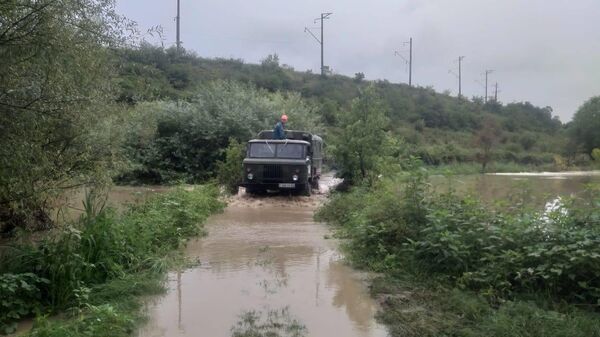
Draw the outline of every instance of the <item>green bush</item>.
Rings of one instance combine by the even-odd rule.
[[[541,293],[556,300],[593,305],[600,305],[600,210],[597,206],[600,196],[597,192],[593,192],[596,201],[585,204],[568,203],[549,213],[523,211],[510,213],[490,210],[473,198],[457,196],[453,194],[435,195],[428,193],[423,175],[417,170],[411,174],[383,180],[371,188],[359,187],[346,194],[335,195],[319,213],[320,218],[340,225],[340,235],[347,238],[349,258],[358,264],[380,271],[395,272],[412,268],[414,273],[426,273],[454,285],[474,289],[496,297],[507,298],[525,292]]]
[[[593,160],[599,162],[600,162],[600,148],[596,148],[592,150],[592,154],[591,155]]]
[[[225,160],[217,163],[217,177],[220,184],[224,186],[230,194],[237,194],[239,185],[242,181],[242,162],[245,156],[245,146],[236,140],[231,138],[228,146],[225,150]]]
[[[42,310],[48,309],[52,311],[63,310],[80,304],[82,295],[86,294],[89,289],[112,280],[123,278],[132,273],[151,271],[162,272],[167,268],[166,258],[172,250],[180,246],[188,237],[204,233],[201,225],[209,215],[222,209],[223,205],[218,199],[219,193],[215,186],[198,186],[189,191],[179,188],[167,193],[154,196],[142,204],[132,207],[120,217],[110,210],[103,210],[98,214],[90,218],[85,216],[77,223],[64,229],[36,244],[21,245],[14,247],[0,258],[0,273],[7,273],[33,275],[38,279],[48,282],[37,282],[41,295],[36,306]]]
[[[119,182],[148,183],[168,183],[180,181],[192,183],[202,182],[215,177],[217,162],[225,160],[226,148],[230,143],[231,138],[243,143],[264,129],[272,129],[281,114],[286,113],[290,120],[286,128],[321,133],[322,129],[316,106],[295,93],[271,93],[251,85],[230,81],[215,81],[206,83],[194,91],[192,97],[185,102],[164,101],[146,102],[135,107],[128,128],[125,147],[127,155],[131,160],[131,168],[118,177]]]
[[[0,334],[7,334],[13,332],[16,327],[15,321],[32,314],[39,310],[39,306],[42,296],[40,288],[43,284],[47,284],[48,280],[39,277],[31,273],[18,274],[6,273],[0,275]]]

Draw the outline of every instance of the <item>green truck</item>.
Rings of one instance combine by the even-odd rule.
[[[307,195],[311,195],[313,187],[318,189],[322,168],[323,158],[323,141],[321,137],[302,131],[286,130],[286,140],[273,140],[273,131],[263,131],[259,133],[257,138],[247,142],[246,156],[243,162],[243,181],[240,185],[246,188],[247,193],[257,194],[266,192],[270,190],[289,190]]]

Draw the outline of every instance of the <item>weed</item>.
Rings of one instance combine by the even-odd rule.
[[[260,311],[251,310],[242,313],[238,322],[232,328],[232,337],[302,337],[307,336],[307,328],[290,315],[288,306],[278,310],[269,310],[266,314]]]

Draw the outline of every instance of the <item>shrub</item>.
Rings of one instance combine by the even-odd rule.
[[[41,299],[41,286],[48,283],[48,280],[39,277],[32,273],[14,274],[10,273],[0,274],[0,334],[8,334],[13,332],[16,327],[15,321],[32,314],[39,310],[39,306]]]
[[[427,192],[426,182],[418,169],[411,174],[382,180],[371,188],[359,187],[344,195],[337,195],[318,213],[321,218],[339,225],[341,235],[347,238],[349,258],[360,265],[392,273],[410,270],[418,274],[422,272],[454,285],[473,289],[497,297],[509,298],[521,292],[540,293],[553,299],[592,305],[600,305],[600,210],[597,206],[600,196],[597,191],[591,191],[594,201],[584,202],[580,200],[567,203],[550,212],[544,213],[523,210],[519,212],[504,212],[487,208],[474,198],[457,196],[452,193],[436,195]]]
[[[592,150],[592,154],[591,155],[593,160],[599,162],[600,162],[600,148],[596,148]]]
[[[242,181],[242,164],[245,154],[245,147],[236,140],[232,138],[229,141],[229,145],[225,151],[225,160],[217,163],[217,176],[219,183],[226,187],[227,191],[232,194],[237,194],[239,185]]]
[[[41,296],[36,307],[49,309],[53,311],[66,309],[78,304],[80,297],[90,288],[127,275],[147,271],[164,271],[166,267],[165,257],[189,237],[204,233],[201,224],[209,215],[222,209],[224,204],[218,201],[219,192],[215,186],[198,186],[192,190],[176,189],[168,193],[154,196],[141,205],[133,206],[120,217],[110,210],[103,210],[92,218],[84,216],[78,223],[72,225],[34,245],[28,244],[15,247],[0,258],[0,273],[33,275],[31,280],[41,280],[36,283],[39,287]]]

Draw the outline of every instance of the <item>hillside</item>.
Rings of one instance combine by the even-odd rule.
[[[498,143],[494,147],[495,159],[501,162],[540,166],[554,163],[553,157],[565,147],[566,139],[561,121],[553,115],[550,107],[537,107],[527,102],[503,104],[491,101],[484,105],[482,98],[461,99],[437,92],[430,88],[411,87],[386,81],[365,81],[359,72],[354,78],[338,75],[332,75],[325,78],[311,72],[301,72],[280,63],[277,55],[269,55],[259,64],[246,64],[242,60],[228,59],[205,59],[187,51],[180,55],[173,49],[165,49],[143,44],[139,49],[120,50],[120,88],[119,101],[134,105],[143,101],[166,100],[189,100],[195,96],[200,86],[213,80],[232,80],[253,85],[270,92],[295,92],[315,104],[323,124],[328,128],[336,128],[339,118],[348,108],[352,100],[370,83],[374,83],[388,107],[387,114],[390,120],[392,132],[410,144],[413,153],[421,157],[428,164],[435,165],[477,161],[473,140],[485,119],[491,119],[498,130]]]

